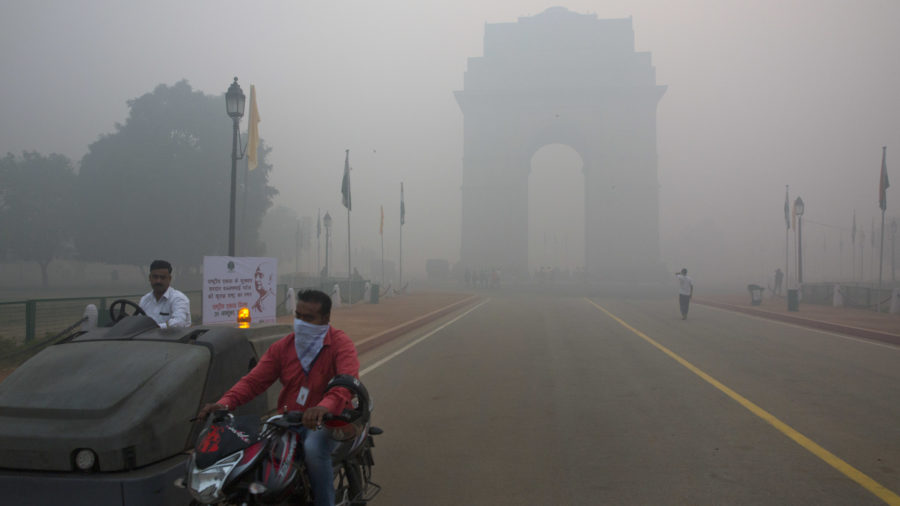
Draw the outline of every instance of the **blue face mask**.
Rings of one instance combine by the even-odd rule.
[[[329,327],[329,324],[321,325],[314,325],[297,318],[294,318],[294,332],[296,337],[303,341],[307,342],[324,337]]]
[[[309,372],[312,362],[319,353],[323,345],[324,338],[329,328],[329,324],[321,325],[314,325],[297,318],[294,318],[295,348],[304,371]]]

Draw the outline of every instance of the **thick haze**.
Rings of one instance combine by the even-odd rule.
[[[887,167],[896,185],[888,191],[888,220],[900,214],[900,1],[596,1],[460,0],[440,4],[410,0],[250,2],[215,1],[6,1],[0,8],[0,41],[4,97],[0,105],[0,153],[32,150],[61,153],[78,162],[90,144],[127,119],[127,100],[183,79],[206,94],[223,94],[236,75],[246,94],[256,85],[261,119],[260,134],[273,149],[271,184],[280,190],[276,202],[309,217],[327,209],[335,217],[335,265],[346,270],[346,212],[339,201],[344,149],[351,149],[354,247],[378,251],[379,205],[385,205],[385,255],[394,260],[398,251],[399,182],[405,182],[407,219],[403,232],[404,272],[424,273],[425,258],[459,259],[463,116],[452,93],[462,89],[467,58],[483,55],[484,23],[513,22],[556,5],[601,18],[633,18],[636,51],[651,52],[658,84],[669,86],[658,107],[661,260],[673,271],[687,266],[698,284],[764,282],[784,261],[784,189],[805,199],[804,270],[806,281],[850,277],[850,231],[853,209],[866,236],[865,252],[868,271],[872,219],[881,220],[876,195],[882,146],[887,146]],[[553,145],[534,156],[533,170],[548,194],[562,200],[578,183],[579,157],[568,149]],[[572,267],[583,261],[583,254],[561,253],[556,264]],[[547,177],[557,155],[566,158],[561,178]],[[554,206],[552,197],[532,204],[532,214]]]

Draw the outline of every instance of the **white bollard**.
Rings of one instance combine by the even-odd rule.
[[[844,307],[843,297],[841,291],[840,284],[835,284],[833,288],[833,307]]]
[[[341,302],[340,287],[336,282],[333,287],[331,295],[332,303],[332,307],[341,307]]]
[[[82,323],[81,328],[82,331],[89,331],[97,328],[98,316],[98,310],[95,304],[88,304],[85,309],[83,316],[88,318]]]
[[[285,309],[288,314],[292,314],[295,310],[296,306],[296,297],[295,292],[293,288],[289,287],[287,291],[287,295],[285,301]]]
[[[363,303],[371,300],[371,283],[368,281],[366,281],[364,289],[363,299]]]
[[[892,292],[890,311],[891,314],[900,314],[900,288],[894,288]]]

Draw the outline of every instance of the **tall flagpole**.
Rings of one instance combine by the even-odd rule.
[[[296,275],[300,272],[299,265],[299,260],[300,238],[301,227],[300,224],[300,217],[297,218],[297,223],[295,241],[295,260],[294,265],[295,273],[294,278],[296,281]]]
[[[381,271],[382,277],[381,284],[383,287],[385,282],[384,263],[384,238],[383,234],[384,218],[384,213],[383,206],[381,206],[381,220],[380,225],[381,247]]]
[[[851,281],[856,282],[855,250],[856,226],[855,210],[854,208],[853,217],[853,222],[851,232]]]
[[[348,305],[352,305],[352,285],[353,277],[351,259],[351,229],[350,216],[352,205],[350,178],[349,148],[345,152],[345,160],[344,173],[342,183],[342,200],[343,204],[347,209],[348,237]]]
[[[789,199],[788,195],[789,191],[789,185],[786,185],[785,204],[784,208],[786,225],[785,240],[785,263],[784,290],[785,296],[787,293],[788,285],[790,284],[789,267],[790,264],[789,259],[789,231],[790,227],[789,208]]]
[[[889,185],[886,169],[886,145],[883,149],[883,156],[879,186],[879,206],[882,212],[880,239],[880,253],[878,273],[878,283],[877,310],[880,314],[882,279],[882,273],[884,246],[884,229],[886,206],[886,190]]]
[[[884,249],[884,233],[885,213],[885,209],[882,209],[882,215],[880,237],[880,252],[878,274],[878,284],[877,307],[877,312],[881,313],[880,312],[881,300],[882,278],[883,255]]]
[[[317,262],[316,277],[321,276],[320,255],[320,246],[321,224],[321,216],[320,209],[317,209]]]
[[[403,289],[402,278],[402,250],[402,234],[403,226],[405,222],[405,210],[404,195],[403,182],[401,182],[401,196],[400,215],[400,219],[399,262],[399,283],[398,288]]]
[[[353,281],[351,265],[351,244],[350,239],[351,235],[350,226],[350,208],[348,207],[347,217],[348,227],[348,281],[349,279],[348,288],[348,305],[352,305],[352,283]]]

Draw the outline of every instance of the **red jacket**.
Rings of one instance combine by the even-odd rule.
[[[325,407],[333,414],[339,414],[344,409],[350,407],[351,392],[343,388],[332,389],[325,397],[326,384],[336,375],[345,374],[358,378],[359,364],[355,345],[343,331],[329,327],[320,352],[312,364],[309,376],[303,371],[295,349],[293,332],[270,346],[256,366],[217,401],[231,410],[251,400],[266,390],[277,378],[283,386],[278,398],[278,408],[279,412],[292,411],[302,411],[310,407],[319,406]],[[297,400],[301,387],[306,387],[309,391],[304,405],[297,404]]]

